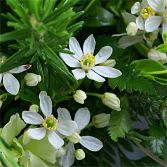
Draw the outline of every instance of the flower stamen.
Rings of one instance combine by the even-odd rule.
[[[81,65],[84,70],[88,70],[92,68],[94,65],[95,67],[95,55],[94,57],[93,53],[85,53],[87,54],[83,54],[81,60],[80,61]]]
[[[142,9],[141,14],[141,16],[144,18],[142,19],[147,19],[149,17],[154,15],[155,13],[153,9],[149,6],[147,6],[147,7]]]
[[[52,115],[49,116],[44,119],[42,126],[43,124],[43,127],[51,131],[55,130],[58,124],[58,120]]]

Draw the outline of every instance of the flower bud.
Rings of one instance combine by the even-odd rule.
[[[126,28],[126,31],[129,36],[135,36],[137,34],[138,28],[136,24],[137,23],[131,22],[130,22]]]
[[[29,86],[36,86],[38,83],[39,82],[41,81],[41,76],[33,73],[27,73],[24,78],[25,80],[26,85]]]
[[[6,60],[7,59],[6,56],[0,56],[0,64],[4,64],[4,63]]]
[[[3,102],[4,101],[0,100],[0,109],[2,106]]]
[[[57,154],[56,155],[57,157],[61,157],[65,155],[66,154],[66,150],[65,147],[61,147],[61,148],[57,150]]]
[[[38,112],[39,110],[39,106],[35,104],[34,104],[29,107],[29,111],[31,111]]]
[[[84,153],[83,149],[77,149],[75,152],[75,156],[77,160],[83,160],[85,157],[85,151]]]
[[[76,131],[75,133],[70,136],[67,137],[67,139],[71,142],[75,144],[80,142],[81,137],[80,136]]]
[[[102,95],[101,99],[104,105],[105,105],[114,110],[119,111],[121,110],[120,105],[120,101],[118,97],[114,94],[109,92],[105,92],[107,93],[104,93],[104,95]]]
[[[81,90],[77,90],[73,96],[74,99],[77,103],[84,104],[84,100],[88,97],[87,96],[85,92]]]
[[[111,59],[106,61],[105,62],[100,64],[100,65],[105,66],[107,66],[114,67],[116,63],[115,59]]]
[[[28,131],[25,131],[23,135],[23,144],[25,145],[29,143],[31,139],[28,133]]]
[[[148,58],[159,62],[163,64],[167,63],[167,55],[164,53],[162,53],[154,49],[151,49],[148,53]]]
[[[93,117],[92,121],[93,125],[97,128],[103,128],[108,126],[109,124],[110,118],[110,114],[102,113],[100,114],[98,114]]]
[[[131,9],[131,14],[136,14],[140,12],[141,7],[140,2],[135,2]]]

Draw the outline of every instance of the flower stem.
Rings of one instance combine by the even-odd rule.
[[[96,97],[101,98],[103,96],[101,94],[95,93],[86,92],[87,95]]]
[[[90,0],[90,2],[86,7],[84,11],[85,11],[85,12],[89,10],[89,9],[93,4],[96,0]]]
[[[146,72],[143,74],[148,74],[152,75],[152,74],[156,75],[161,74],[167,74],[167,70],[162,70],[164,71],[158,71]]]

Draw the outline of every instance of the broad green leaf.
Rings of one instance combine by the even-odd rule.
[[[162,44],[157,47],[156,50],[161,51],[159,52],[167,53],[167,42],[166,44]]]
[[[1,137],[10,145],[12,144],[14,137],[16,137],[26,125],[22,119],[20,118],[19,114],[14,114],[16,115],[12,115],[9,122],[4,126],[2,130]]]

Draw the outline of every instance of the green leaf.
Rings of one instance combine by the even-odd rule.
[[[19,114],[14,114],[16,115],[11,116],[10,121],[4,126],[2,130],[1,137],[10,145],[12,144],[14,137],[16,137],[26,125],[22,119],[20,118]]]
[[[14,68],[24,64],[28,62],[30,60],[30,56],[33,54],[34,50],[30,50],[29,47],[26,47],[22,49],[15,53],[6,60],[4,64],[0,64],[0,73],[2,73],[10,70]]]
[[[30,35],[30,33],[29,29],[23,29],[19,30],[16,30],[2,34],[0,36],[0,43],[2,43],[8,41],[14,40],[25,39],[26,38],[29,33]]]
[[[116,142],[117,142],[119,137],[122,138],[124,138],[126,134],[126,132],[127,134],[130,128],[130,116],[127,110],[123,109],[119,112],[113,111],[111,114],[110,124],[108,129],[108,133],[112,140]]]
[[[156,49],[157,50],[164,53],[167,53],[167,44],[163,44],[159,45]]]

